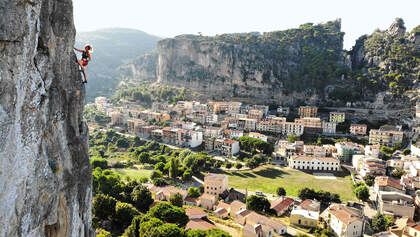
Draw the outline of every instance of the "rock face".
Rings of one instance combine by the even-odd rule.
[[[261,35],[257,33],[237,34],[229,34],[212,37],[185,35],[159,41],[158,50],[157,81],[162,84],[187,88],[200,93],[210,95],[217,95],[217,99],[226,98],[238,98],[243,101],[278,102],[287,99],[285,95],[294,92],[307,92],[312,95],[321,92],[325,86],[341,77],[340,68],[345,67],[342,52],[343,34],[340,20],[324,23],[326,24],[314,25],[310,23],[302,25],[297,29],[265,33]]]
[[[92,180],[88,154],[88,129],[82,118],[83,103],[85,94],[73,49],[75,33],[71,0],[10,0],[0,2],[0,215],[0,236],[93,236],[91,225]]]
[[[142,55],[133,60],[129,63],[122,66],[118,69],[121,77],[126,78],[135,79],[133,80],[139,79],[142,81],[155,81],[157,77],[156,71],[156,67],[158,58],[157,52],[151,52]]]

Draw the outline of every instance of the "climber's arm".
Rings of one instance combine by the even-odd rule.
[[[75,48],[73,49],[77,51],[79,52],[82,53],[85,51]]]

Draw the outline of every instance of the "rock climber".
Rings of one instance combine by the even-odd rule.
[[[85,71],[85,70],[87,67],[89,61],[91,61],[91,54],[93,51],[93,49],[91,45],[87,44],[84,49],[85,50],[81,50],[76,48],[73,49],[76,50],[78,52],[82,53],[82,55],[81,59],[77,61],[81,68],[82,74],[83,72],[84,79],[83,83],[87,83],[87,77]]]

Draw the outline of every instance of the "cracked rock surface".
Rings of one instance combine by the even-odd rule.
[[[71,0],[8,0],[0,2],[0,236],[93,236],[91,221],[92,180],[88,154],[88,129],[82,118],[83,104],[85,93],[73,50],[75,31],[73,20],[73,8]]]

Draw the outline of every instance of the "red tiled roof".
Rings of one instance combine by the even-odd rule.
[[[185,211],[187,215],[187,216],[198,215],[203,215],[207,216],[207,213],[202,210],[198,208],[188,208],[186,209],[185,210]]]
[[[188,222],[185,228],[187,230],[191,229],[194,230],[206,230],[211,229],[216,227],[216,226],[208,222],[201,219],[193,219]]]
[[[290,198],[285,198],[285,199],[281,201],[282,200],[277,200],[272,202],[270,208],[275,210],[276,212],[281,211],[285,209],[290,207],[294,202],[294,200]]]

